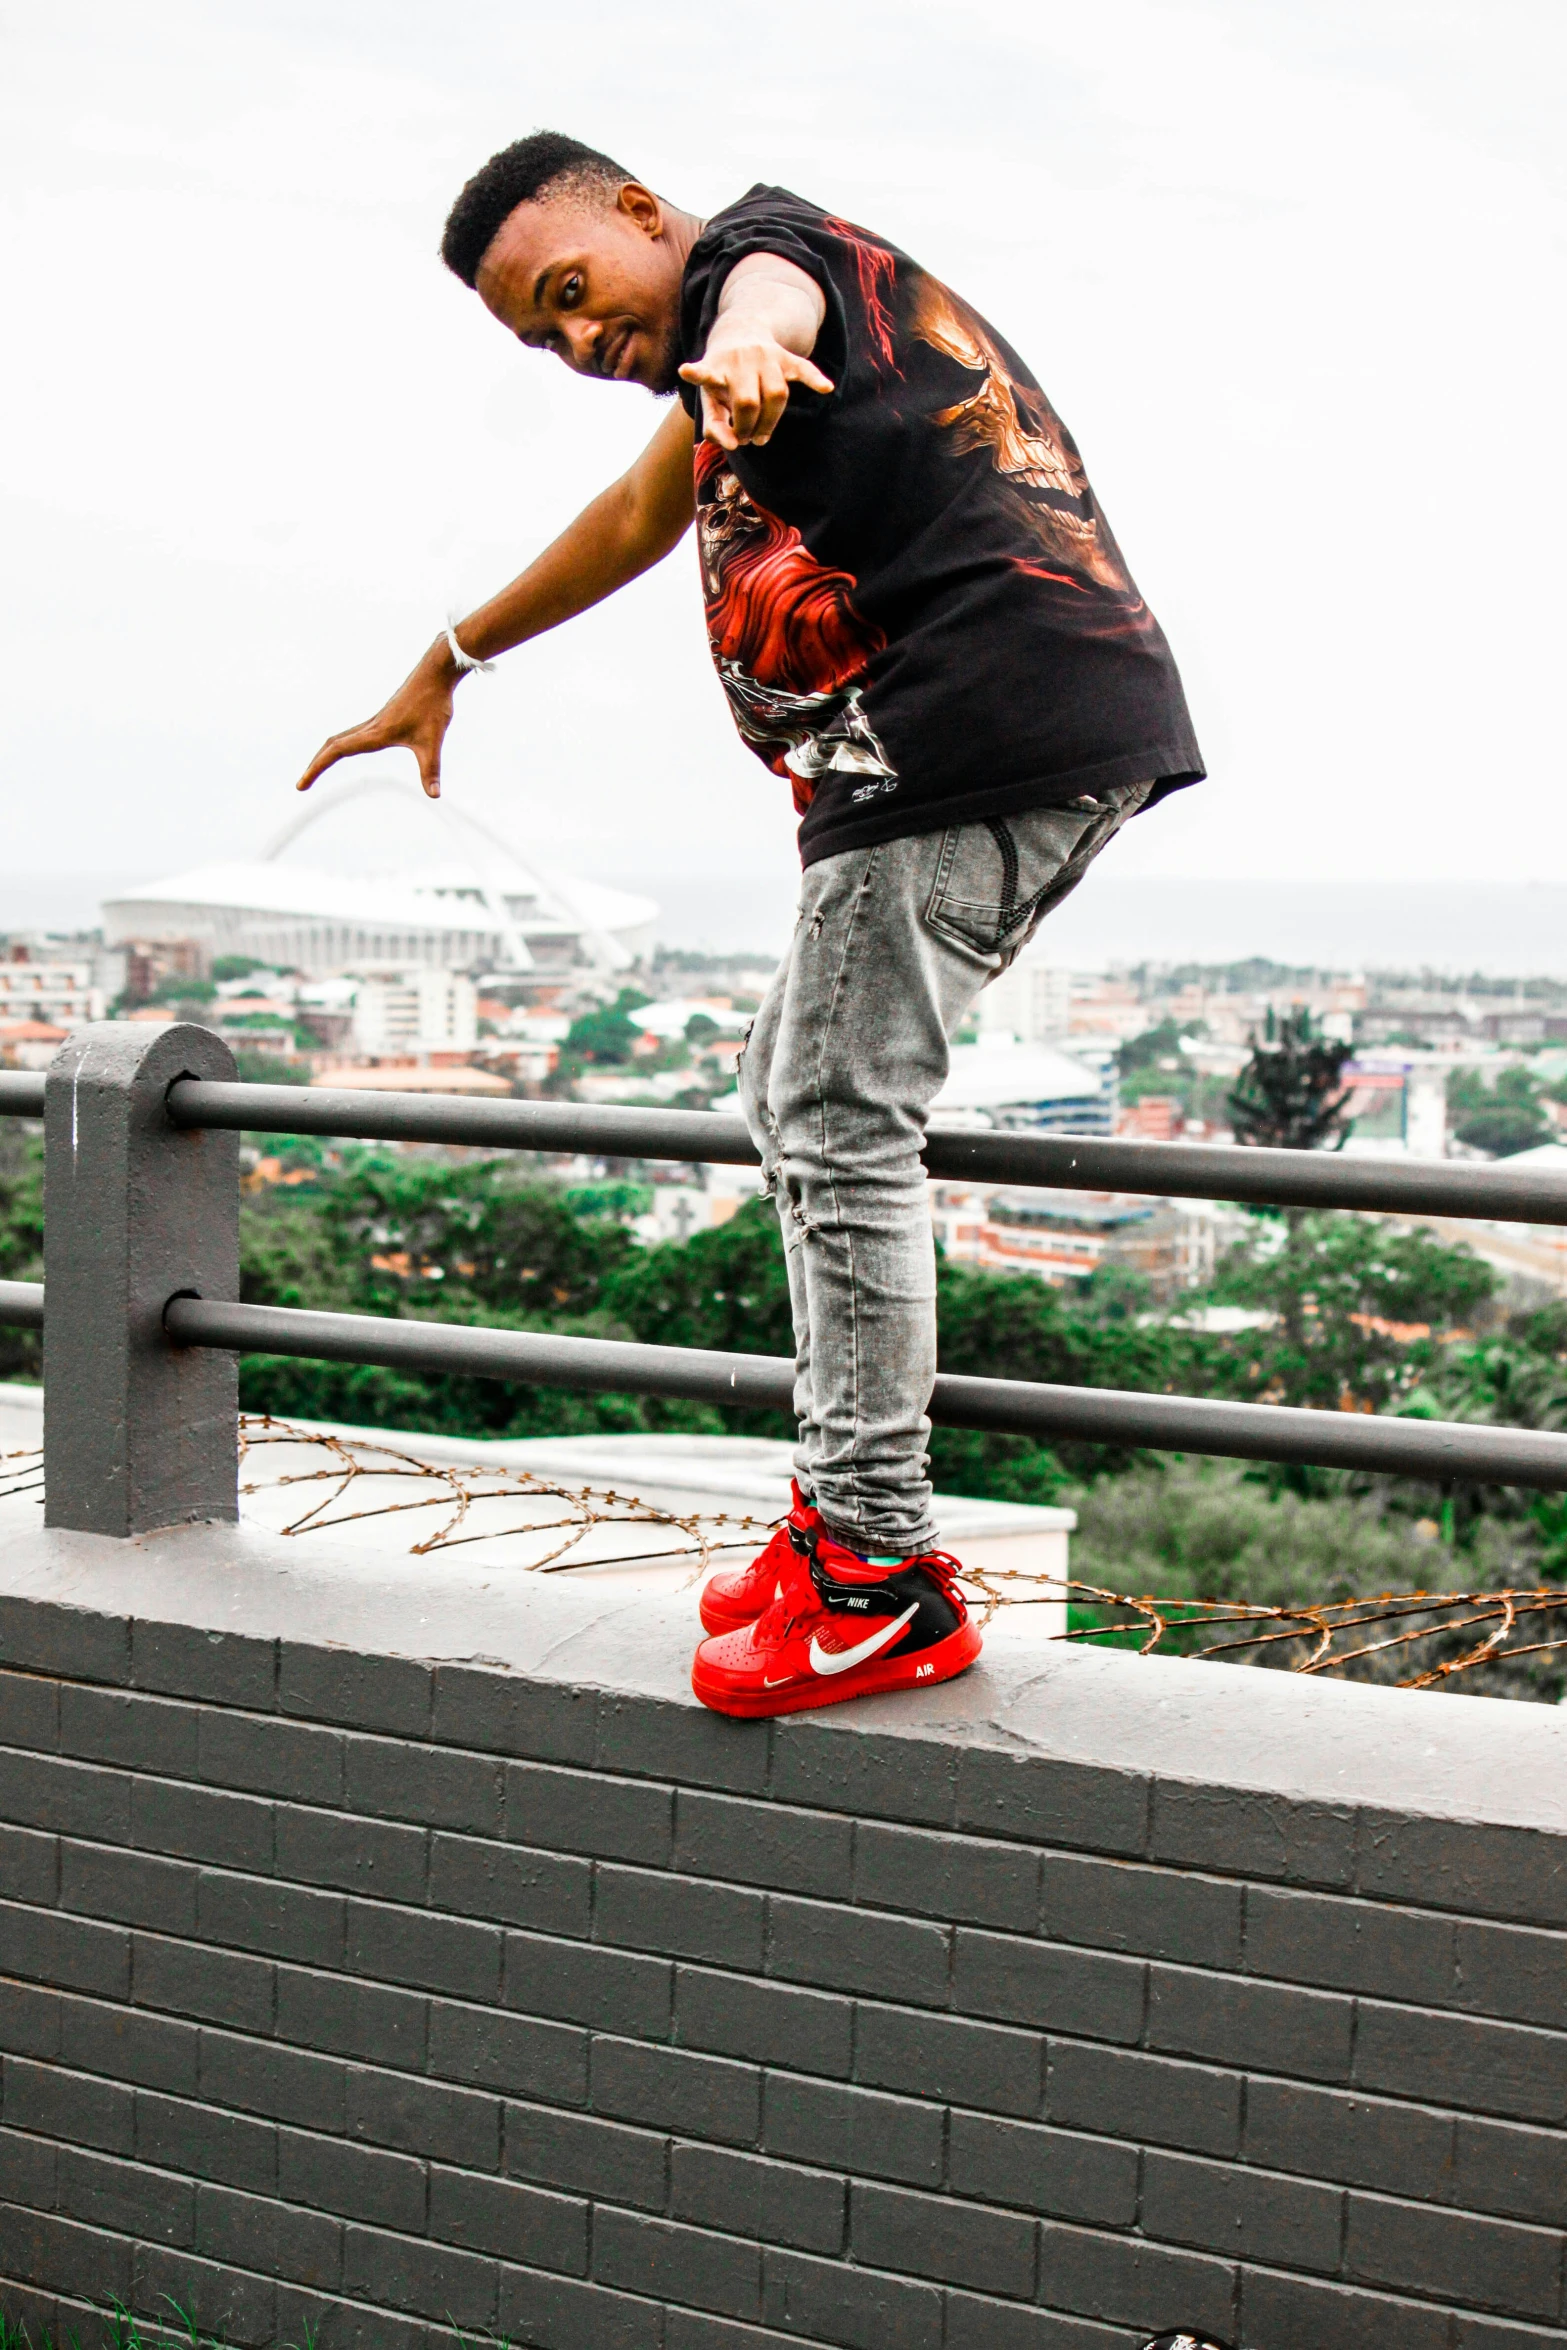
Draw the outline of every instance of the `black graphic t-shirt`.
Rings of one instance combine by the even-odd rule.
[[[759,186],[710,221],[689,256],[681,295],[681,360],[701,356],[730,270],[749,253],[780,254],[814,278],[827,307],[813,358],[836,388],[827,396],[797,387],[769,444],[729,453],[699,439],[695,456],[698,536],[712,654],[743,740],[794,789],[802,862],[955,823],[1070,802],[1114,784],[1153,779],[1152,802],[1205,773],[1167,640],[1133,584],[1068,433],[1021,360],[971,308],[894,247],[778,188]],[[681,386],[687,409],[699,414],[696,389]]]

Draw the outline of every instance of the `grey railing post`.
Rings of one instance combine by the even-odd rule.
[[[186,1520],[237,1517],[237,1369],[233,1355],[172,1346],[162,1327],[165,1304],[178,1291],[232,1302],[238,1295],[238,1136],[231,1132],[180,1131],[165,1113],[167,1087],[180,1076],[232,1080],[235,1062],[223,1040],[201,1026],[125,1023],[90,1024],[74,1033],[49,1066],[45,1106],[45,1520],[49,1525],[123,1537]]]

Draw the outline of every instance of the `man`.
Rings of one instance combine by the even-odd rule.
[[[299,788],[344,756],[406,744],[432,797],[460,676],[598,601],[669,554],[695,518],[712,653],[741,737],[793,792],[804,875],[795,940],[757,1016],[740,1066],[740,1096],[781,1216],[797,1345],[798,1474],[790,1519],[751,1567],[708,1584],[692,1685],[718,1711],[761,1716],[948,1678],[971,1664],[981,1645],[931,1516],[926,1409],[935,1372],[934,1253],[920,1154],[928,1110],[948,1071],[948,1041],[973,1003],[1128,817],[1204,772],[1174,664],[1096,504],[1074,444],[1022,362],[976,312],[885,241],[776,188],[758,187],[707,222],[678,211],[597,151],[549,132],[504,149],[467,184],[447,220],[442,256],[510,332],[580,373],[680,397],[639,460],[506,589],[438,639],[376,719],[326,743]]]

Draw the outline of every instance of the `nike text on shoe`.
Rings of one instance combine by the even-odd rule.
[[[739,1630],[755,1622],[770,1607],[787,1575],[804,1567],[822,1523],[814,1503],[805,1499],[794,1481],[790,1513],[758,1555],[746,1568],[711,1576],[699,1595],[699,1613],[706,1632],[718,1634]]]
[[[753,1718],[821,1707],[861,1695],[933,1684],[961,1674],[980,1653],[981,1637],[957,1584],[958,1562],[941,1552],[923,1554],[892,1570],[871,1565],[821,1533],[805,1574],[789,1577],[766,1613],[749,1628],[705,1640],[696,1652],[692,1688],[703,1704],[726,1714]]]

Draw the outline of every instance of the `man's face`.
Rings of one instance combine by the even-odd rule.
[[[617,194],[577,189],[523,203],[509,215],[486,251],[477,275],[477,291],[493,315],[528,346],[552,351],[577,373],[639,384],[660,395],[678,387],[678,303],[683,263],[659,200],[639,184],[627,182]]]

